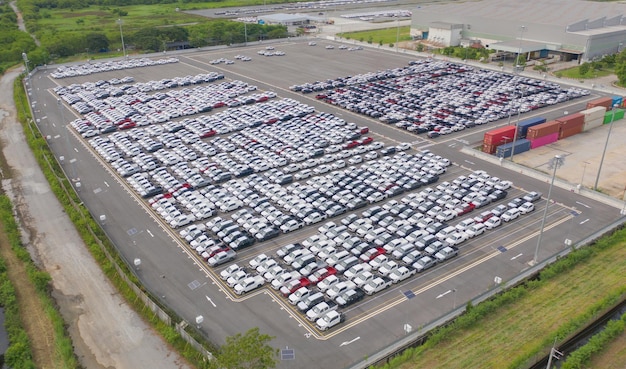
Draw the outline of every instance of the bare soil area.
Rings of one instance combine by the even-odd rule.
[[[12,92],[13,82],[20,70],[7,71],[0,81],[0,145],[9,170],[3,169],[3,190],[8,194],[16,208],[25,246],[29,249],[34,260],[52,276],[53,295],[65,320],[81,365],[88,369],[108,368],[125,369],[148,368],[178,369],[191,367],[125,303],[97,265],[54,195],[40,170],[25,140],[21,125],[17,122]],[[21,279],[26,282],[25,273],[16,271],[17,277],[15,282],[25,307],[24,316],[29,317],[27,328],[37,355],[53,360],[53,352],[46,351],[51,328],[41,325],[37,318],[42,315],[31,309],[37,309],[36,296],[25,287],[17,286]],[[38,368],[54,368],[48,362],[42,361]]]

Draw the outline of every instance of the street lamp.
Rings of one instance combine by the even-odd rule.
[[[397,28],[396,41],[396,54],[398,51],[399,35],[399,18],[397,18],[396,21]]]
[[[120,19],[118,19],[117,22],[119,26],[120,32],[122,46],[124,59],[126,56],[125,45],[124,43],[122,27],[123,21]]]
[[[522,85],[520,88],[521,90],[521,97],[519,101],[518,113],[517,120],[515,126],[514,136],[512,141],[513,143],[511,147],[511,161],[513,162],[514,153],[515,149],[515,142],[517,139],[518,127],[520,119],[521,109],[524,96],[524,92],[526,91],[526,87]]]
[[[523,34],[526,28],[526,26],[522,25],[520,31],[520,36],[519,47],[517,56],[516,61],[516,71],[518,66],[520,65],[519,60],[522,50],[522,46]]]
[[[609,140],[611,133],[615,116],[615,111],[618,106],[618,104],[614,104],[612,108],[612,113],[611,120],[609,124],[609,128],[603,151],[601,158],[600,164],[597,175],[594,187],[595,188],[593,189],[597,191],[598,187],[598,184],[602,167],[606,152],[608,145]]]
[[[27,83],[28,82],[29,82],[30,73],[29,66],[29,62],[27,54],[24,52],[23,51],[22,56],[23,60],[25,64],[26,70]]]
[[[537,245],[535,251],[533,261],[533,265],[536,265],[538,261],[538,256],[539,250],[541,243],[546,221],[547,216],[548,208],[550,204],[550,199],[553,186],[555,180],[556,174],[557,169],[561,167],[564,163],[565,159],[562,155],[557,155],[552,159],[550,161],[548,167],[549,169],[553,169],[553,172],[551,181],[547,196],[546,203],[540,228]]]
[[[583,163],[584,165],[581,179],[580,186],[583,187],[584,185],[584,179],[586,168],[587,165],[590,164],[589,162],[585,161]]]

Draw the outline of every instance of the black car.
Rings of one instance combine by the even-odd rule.
[[[440,136],[439,132],[435,131],[430,131],[427,133],[427,137],[430,138],[436,138]]]
[[[394,147],[388,147],[381,150],[380,153],[382,156],[386,156],[391,155],[396,153],[397,149]]]
[[[496,190],[487,196],[494,202],[497,201],[506,197],[508,193],[504,190]]]
[[[257,240],[262,241],[260,242],[265,241],[275,237],[279,236],[281,232],[278,228],[270,227],[267,228],[262,230],[256,235]]]
[[[249,247],[255,242],[254,238],[249,237],[244,235],[236,239],[229,244],[233,249],[238,250]]]
[[[335,298],[335,302],[341,307],[346,307],[351,305],[363,299],[365,295],[364,291],[360,288],[355,288],[346,291]]]

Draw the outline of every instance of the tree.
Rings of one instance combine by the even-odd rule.
[[[212,363],[213,367],[223,369],[267,369],[276,367],[279,350],[272,347],[267,343],[275,337],[259,333],[259,329],[255,327],[249,330],[242,336],[240,332],[234,336],[228,337],[225,344],[221,346],[216,358]]]
[[[97,33],[90,33],[86,35],[86,47],[90,50],[96,52],[107,50],[109,47],[109,40],[105,34]]]
[[[591,66],[589,63],[585,62],[579,66],[579,72],[581,76],[583,76],[588,73],[591,67]]]

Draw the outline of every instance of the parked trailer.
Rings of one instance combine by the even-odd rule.
[[[558,121],[554,120],[547,122],[530,127],[529,126],[526,136],[527,139],[533,139],[549,135],[557,132],[557,138],[561,123]]]
[[[530,139],[530,143],[531,149],[534,149],[557,141],[559,137],[559,132],[555,132],[544,136],[532,139]]]
[[[611,97],[605,97],[594,100],[593,100],[587,103],[586,109],[588,109],[599,106],[603,106],[608,109],[610,109],[613,105],[613,98]]]
[[[624,110],[622,109],[616,109],[615,111],[611,110],[606,112],[603,119],[603,123],[606,124],[613,122],[611,121],[616,121],[620,120],[624,118]],[[613,114],[615,115],[613,118]]]
[[[527,130],[531,127],[541,124],[546,122],[546,119],[542,117],[535,117],[520,122],[517,124],[518,128],[517,134],[517,138],[525,138],[527,134]]]
[[[563,139],[569,137],[582,132],[584,124],[584,115],[580,113],[575,113],[564,117],[556,119],[561,123],[559,135],[559,139]]]
[[[527,151],[531,148],[529,139],[519,139],[517,141],[501,145],[497,147],[496,154],[497,157],[506,158],[511,156],[512,148],[515,147],[514,152],[515,154],[519,154]]]
[[[510,142],[513,140],[515,131],[515,125],[509,125],[492,130],[485,133],[484,136],[483,144],[497,146],[506,142]]]
[[[602,106],[598,106],[592,108],[581,111],[580,113],[584,115],[584,122],[583,131],[585,131],[601,126],[603,122],[605,113],[606,113],[606,108]]]

